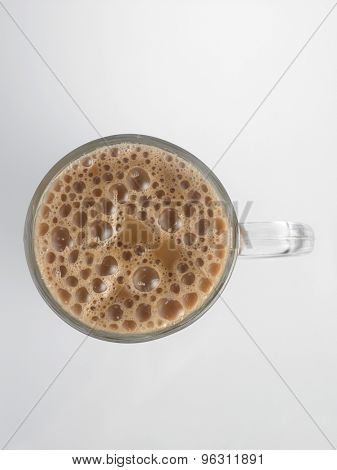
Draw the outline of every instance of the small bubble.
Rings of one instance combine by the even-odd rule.
[[[118,321],[122,318],[123,314],[123,312],[119,304],[114,304],[109,307],[108,308],[106,312],[106,317],[110,320],[114,321]]]
[[[209,267],[209,271],[212,276],[216,276],[220,273],[221,269],[221,265],[217,263],[211,263]]]
[[[196,235],[193,233],[185,233],[183,237],[183,238],[185,245],[190,246],[194,244],[196,240]]]
[[[52,252],[48,252],[46,255],[46,261],[51,264],[52,263],[54,262],[56,257],[54,253]]]
[[[107,290],[107,286],[101,279],[97,278],[94,278],[92,282],[94,292],[99,293],[105,292]]]
[[[188,265],[185,263],[179,263],[177,266],[177,271],[180,273],[185,273],[188,269]]]
[[[124,303],[124,304],[127,308],[131,308],[132,307],[134,302],[133,301],[132,299],[126,299]]]
[[[181,315],[183,314],[183,308],[180,302],[176,300],[169,299],[163,298],[165,299],[160,299],[157,304],[157,310],[159,315],[163,318],[167,320],[171,320],[171,321],[176,319]]]
[[[93,190],[92,193],[95,197],[100,197],[102,194],[102,190],[99,188],[97,188]]]
[[[69,302],[71,298],[71,294],[69,292],[62,288],[59,288],[58,291],[58,295],[60,299],[63,303],[67,305]]]
[[[137,325],[135,321],[131,320],[125,320],[123,323],[123,327],[128,331],[134,331],[136,329]]]
[[[185,190],[189,188],[190,184],[187,180],[184,180],[180,182],[180,184],[181,188]]]
[[[71,308],[72,312],[76,315],[80,315],[82,310],[82,308],[80,304],[74,304]]]
[[[190,272],[186,273],[182,276],[182,282],[186,285],[191,285],[193,284],[195,280],[195,276],[194,273]]]
[[[158,272],[154,269],[148,266],[142,266],[135,271],[133,275],[133,283],[136,289],[142,292],[148,292],[158,287],[160,280]]]
[[[86,269],[81,270],[81,275],[82,279],[87,280],[91,273],[91,269],[90,268],[86,268]]]
[[[84,303],[88,302],[90,296],[86,288],[85,287],[81,287],[76,291],[75,295],[76,299],[79,303]]]
[[[137,306],[136,312],[136,316],[139,322],[144,322],[150,319],[151,315],[151,306],[147,304],[142,303]]]
[[[66,282],[69,286],[73,287],[77,286],[78,282],[78,279],[74,276],[69,276],[68,278],[67,276]]]
[[[85,183],[82,181],[76,181],[75,183],[74,181],[73,188],[76,193],[82,193],[85,188]]]
[[[48,232],[49,228],[48,224],[44,223],[41,223],[39,227],[39,235],[42,236],[43,236]]]
[[[182,301],[183,299],[183,303],[187,310],[191,310],[192,309],[196,306],[198,299],[198,295],[194,292],[183,295]]]
[[[179,294],[180,290],[179,284],[175,283],[173,283],[170,287],[171,292],[176,293],[174,294]]]

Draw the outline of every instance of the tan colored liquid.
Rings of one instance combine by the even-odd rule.
[[[95,329],[128,333],[152,332],[179,322],[205,302],[218,282],[225,267],[228,252],[227,243],[227,222],[214,190],[197,169],[177,156],[155,147],[133,144],[120,144],[97,150],[82,157],[69,165],[51,182],[44,195],[37,213],[35,228],[35,254],[43,281],[64,310]]]

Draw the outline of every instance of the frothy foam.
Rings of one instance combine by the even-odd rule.
[[[228,253],[227,240],[227,221],[214,189],[194,166],[175,155],[152,146],[132,144],[121,144],[102,148],[83,156],[69,165],[52,181],[42,197],[35,222],[35,254],[42,278],[63,309],[84,323],[96,329],[126,333],[139,333],[162,329],[179,322],[205,302],[218,282],[225,267]]]

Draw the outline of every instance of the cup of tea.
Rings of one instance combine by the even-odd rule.
[[[134,134],[111,136],[90,142],[74,150],[57,162],[37,187],[27,213],[24,235],[25,253],[33,280],[39,292],[54,312],[70,325],[87,335],[108,341],[133,343],[158,339],[187,327],[203,315],[218,298],[228,283],[238,257],[255,258],[288,256],[311,252],[314,244],[313,230],[306,224],[279,221],[267,222],[239,223],[231,200],[221,182],[205,164],[189,152],[175,145],[156,138]]]

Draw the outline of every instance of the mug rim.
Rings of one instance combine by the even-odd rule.
[[[41,296],[49,306],[60,318],[71,326],[85,335],[110,342],[123,343],[135,343],[146,342],[161,338],[177,332],[189,326],[204,315],[217,300],[225,288],[232,274],[239,253],[239,226],[235,210],[232,202],[222,183],[208,166],[192,154],[179,146],[158,138],[139,134],[119,134],[97,139],[86,143],[71,151],[59,160],[46,174],[35,191],[29,206],[26,217],[24,231],[24,246],[26,258],[30,273],[34,283]],[[223,273],[210,295],[202,305],[179,322],[171,326],[150,332],[138,333],[119,333],[96,329],[82,322],[67,312],[63,308],[53,296],[43,280],[35,258],[34,239],[34,234],[36,215],[43,196],[51,181],[58,176],[69,163],[96,149],[122,143],[134,143],[153,146],[172,153],[195,166],[198,170],[212,185],[222,204],[229,222],[230,239],[228,244],[229,250],[227,261]]]

